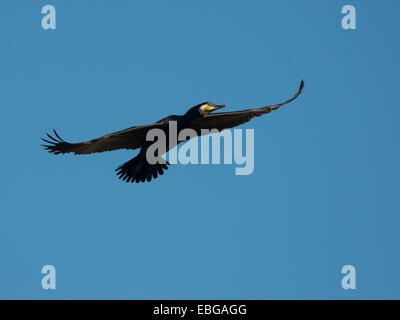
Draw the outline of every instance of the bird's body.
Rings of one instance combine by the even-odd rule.
[[[199,136],[203,134],[202,129],[216,129],[220,131],[241,125],[254,117],[257,117],[277,109],[281,106],[294,100],[301,93],[305,83],[302,81],[299,89],[295,95],[290,99],[282,103],[259,108],[232,112],[228,112],[211,114],[211,112],[226,107],[223,105],[218,105],[208,102],[197,105],[191,108],[183,115],[172,115],[164,118],[153,124],[133,127],[106,135],[99,138],[84,142],[78,143],[70,143],[66,142],[54,131],[54,137],[47,134],[50,140],[42,139],[48,145],[43,145],[45,149],[54,154],[73,153],[78,155],[109,151],[121,149],[130,149],[132,150],[140,148],[139,154],[134,158],[130,160],[116,169],[118,177],[127,182],[144,182],[163,174],[168,169],[166,161],[160,161],[154,164],[150,164],[146,158],[146,151],[153,142],[146,139],[148,132],[152,129],[160,129],[165,133],[167,145],[165,151],[168,151],[176,146],[176,143],[169,144],[169,126],[172,120],[176,122],[177,133],[184,129],[193,129]],[[159,153],[160,160],[162,155]]]

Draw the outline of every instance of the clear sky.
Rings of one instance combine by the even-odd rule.
[[[110,1],[3,0],[0,4],[0,79],[1,127],[0,298],[102,298],[123,299],[224,298],[228,299],[321,298],[400,298],[399,217],[399,106],[398,99],[400,46],[398,38],[400,5],[398,1],[240,1],[236,0],[222,1]],[[163,176],[148,184],[126,184],[118,180],[113,170],[135,155],[136,151],[118,151],[87,156],[53,156],[39,146],[45,132],[56,128],[64,139],[74,142],[90,139],[135,125],[148,124],[170,114],[183,114],[187,108],[206,100],[225,105],[231,110],[277,103],[290,97],[297,89],[301,78],[307,83],[304,92],[296,101],[280,110],[252,121],[241,127],[255,129],[255,170],[251,176],[235,176],[234,165],[174,165]],[[352,4],[357,9],[357,30],[344,30],[341,26],[341,7]],[[357,290],[343,290],[341,268],[349,263],[356,268]],[[43,30],[41,9],[46,3],[56,7],[56,30]],[[41,268],[48,263],[56,268],[56,290],[43,290]]]

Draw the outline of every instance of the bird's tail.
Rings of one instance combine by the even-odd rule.
[[[132,159],[120,166],[116,169],[118,177],[124,181],[133,183],[134,182],[138,183],[140,182],[151,181],[152,178],[156,179],[159,175],[163,175],[166,169],[167,171],[169,163],[164,160],[165,163],[149,164],[146,158],[146,152],[140,152],[136,157]]]

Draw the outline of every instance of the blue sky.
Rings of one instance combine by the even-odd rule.
[[[395,1],[250,1],[55,1],[6,1],[0,3],[1,57],[0,72],[1,133],[0,298],[30,298],[213,299],[400,298],[399,219],[399,127],[398,84],[400,48],[398,38],[400,4]],[[151,123],[170,114],[183,114],[189,107],[206,100],[226,105],[231,110],[277,103],[291,96],[302,78],[307,82],[304,93],[298,100],[278,111],[252,121],[241,127],[255,129],[255,170],[251,176],[234,176],[234,165],[173,165],[165,175],[149,184],[126,184],[117,179],[112,170],[135,155],[137,151],[119,151],[88,156],[53,156],[40,147],[40,137],[55,127],[65,139],[74,142],[93,138],[135,125]],[[56,7],[57,30],[44,31],[41,27],[41,8],[48,3]],[[341,267],[349,263],[357,269],[357,290],[341,289]],[[357,30],[343,30],[341,8],[347,4],[353,4],[357,11]],[[55,265],[57,275],[57,290],[43,290],[41,268],[47,264]]]

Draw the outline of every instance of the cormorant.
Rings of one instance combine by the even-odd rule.
[[[185,114],[180,116],[172,115],[162,119],[153,124],[140,126],[136,126],[100,137],[89,141],[78,143],[69,143],[65,141],[54,131],[54,137],[48,134],[49,140],[41,139],[49,144],[42,146],[51,153],[57,154],[72,153],[78,155],[109,151],[120,149],[134,149],[141,148],[138,155],[116,169],[118,177],[127,182],[145,182],[164,174],[164,170],[168,169],[169,162],[149,164],[146,159],[146,154],[147,148],[153,143],[146,140],[146,134],[151,129],[159,128],[168,136],[169,121],[176,121],[178,132],[183,129],[188,128],[194,129],[200,137],[201,133],[201,129],[216,129],[220,131],[237,126],[249,121],[251,119],[273,111],[297,98],[301,94],[305,82],[301,81],[300,87],[295,95],[290,99],[284,102],[277,104],[254,109],[249,109],[240,111],[219,113],[211,114],[211,112],[225,107],[225,105],[216,105],[210,102],[201,103],[189,109]],[[175,147],[175,145],[167,146],[167,151]]]

